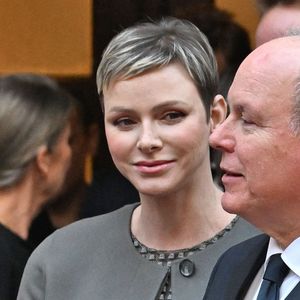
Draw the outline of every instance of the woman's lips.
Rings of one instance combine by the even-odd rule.
[[[158,160],[154,161],[141,161],[134,164],[137,169],[140,173],[148,174],[152,174],[159,173],[168,169],[173,165],[174,161],[175,160]]]

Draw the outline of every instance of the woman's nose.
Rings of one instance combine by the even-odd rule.
[[[148,153],[150,153],[158,150],[161,149],[163,144],[160,136],[157,131],[158,130],[152,127],[154,126],[148,126],[145,128],[146,127],[143,128],[141,133],[137,142],[137,148],[143,152]]]

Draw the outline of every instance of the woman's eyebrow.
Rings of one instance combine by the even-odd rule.
[[[182,105],[187,106],[187,105],[184,101],[176,100],[168,100],[154,106],[151,110],[155,112],[158,111],[166,107],[168,107],[174,105]],[[113,113],[131,113],[135,111],[132,109],[121,106],[114,106],[110,108],[108,112]]]
[[[119,106],[115,106],[111,108],[110,108],[108,112],[117,113],[121,113],[119,112],[126,113],[132,113],[133,111],[134,110],[125,107]]]
[[[154,106],[152,110],[155,111],[163,109],[163,108],[175,105],[182,105],[187,106],[188,104],[183,101],[179,100],[170,100],[166,101],[155,106]]]

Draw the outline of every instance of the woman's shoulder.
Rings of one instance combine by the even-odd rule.
[[[84,261],[96,251],[99,255],[112,251],[121,244],[130,244],[130,228],[129,226],[132,212],[136,205],[127,205],[117,210],[107,214],[80,220],[62,228],[57,230],[43,241],[35,250],[30,260],[34,263],[35,262],[59,267],[65,260],[72,261],[80,260]]]
[[[64,227],[55,231],[52,236],[56,239],[62,239],[74,237],[77,239],[81,238],[85,239],[89,237],[92,238],[96,236],[98,237],[102,234],[107,235],[109,232],[110,234],[114,231],[119,231],[125,225],[128,229],[128,225],[130,222],[132,213],[137,204],[130,204],[109,213],[93,217],[87,218],[82,219]]]

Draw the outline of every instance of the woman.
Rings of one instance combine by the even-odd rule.
[[[72,105],[71,98],[66,94],[52,81],[45,77],[35,75],[24,74],[20,75],[10,75],[0,77],[0,204],[0,299],[16,299],[19,283],[27,260],[33,249],[27,240],[30,225],[33,219],[41,209],[47,199],[58,192],[63,181],[69,164],[71,153],[68,142],[70,129],[69,118]]]
[[[174,19],[165,19],[158,23],[141,24],[124,30],[111,41],[104,53],[97,74],[97,83],[104,113],[106,135],[111,155],[118,169],[139,190],[140,204],[126,206],[112,213],[78,222],[54,234],[43,243],[32,256],[26,268],[19,293],[18,299],[138,299],[202,299],[210,273],[219,255],[231,245],[257,233],[256,229],[241,219],[224,211],[220,204],[221,192],[214,184],[211,176],[208,139],[210,133],[226,116],[226,105],[222,96],[216,94],[218,83],[217,69],[212,50],[203,34],[191,23]]]

